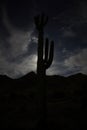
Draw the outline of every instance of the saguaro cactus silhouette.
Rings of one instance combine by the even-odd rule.
[[[43,13],[41,16],[39,15],[35,17],[35,22],[36,28],[38,31],[38,51],[37,68],[38,82],[38,86],[39,86],[41,91],[40,92],[41,96],[40,98],[42,102],[41,101],[42,106],[43,120],[42,118],[43,126],[45,127],[47,123],[47,89],[45,80],[46,70],[47,69],[49,68],[52,63],[53,59],[54,47],[54,43],[52,40],[49,46],[49,40],[47,37],[44,41],[44,28],[48,21],[48,17],[46,17]]]
[[[35,22],[36,28],[38,31],[38,52],[37,67],[37,72],[38,76],[42,77],[46,75],[46,69],[48,69],[52,63],[53,59],[54,47],[54,43],[55,42],[51,41],[51,44],[49,48],[49,40],[47,37],[44,42],[44,28],[48,21],[48,17],[46,17],[43,13],[41,16],[39,15],[35,17]]]

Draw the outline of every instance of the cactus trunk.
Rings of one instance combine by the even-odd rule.
[[[44,74],[43,63],[43,30],[41,30],[38,35],[38,51],[37,49],[38,53],[37,66],[37,73],[40,77],[41,76]]]

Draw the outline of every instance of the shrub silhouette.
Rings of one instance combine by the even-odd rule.
[[[37,68],[37,75],[40,77],[42,77],[46,75],[46,69],[48,69],[52,63],[53,59],[54,47],[54,43],[55,42],[51,41],[51,44],[49,48],[49,40],[47,37],[45,40],[45,46],[44,43],[44,28],[48,21],[48,17],[46,17],[43,13],[41,16],[39,15],[35,17],[35,22],[36,28],[38,31],[38,53]]]

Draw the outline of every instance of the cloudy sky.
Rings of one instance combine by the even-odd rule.
[[[47,26],[45,28],[45,37],[49,37],[50,40],[54,40],[55,47],[54,58],[53,62],[51,66],[47,71],[47,74],[54,75],[54,74],[63,75],[65,76],[80,72],[86,74],[87,74],[87,2],[83,0],[27,0],[29,1],[23,0],[7,0],[3,0],[3,2],[0,2],[0,74],[5,74],[13,78],[16,78],[24,75],[31,71],[35,71],[36,73],[37,53],[37,32],[35,28],[34,21],[34,16],[43,12],[47,15],[48,15],[49,19]]]

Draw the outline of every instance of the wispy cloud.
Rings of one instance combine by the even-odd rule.
[[[10,34],[9,37],[6,37],[2,39],[2,37],[0,37],[0,43],[1,41],[0,48],[0,74],[5,74],[11,77],[16,77],[21,76],[33,70],[34,72],[36,69],[36,61],[37,59],[35,53],[35,49],[32,55],[31,51],[32,53],[33,49],[30,47],[32,43],[33,42],[37,43],[37,38],[34,36],[32,36],[32,34],[34,30],[34,28],[30,29],[27,31],[22,31],[21,29],[21,31],[16,28],[13,27],[9,20],[7,15],[5,11],[5,8],[3,8],[3,18],[2,20],[4,25],[4,29],[6,29],[9,33]],[[32,37],[33,37],[33,41],[32,42]],[[27,51],[30,51],[30,54],[29,52]]]
[[[9,20],[8,15],[7,15],[5,7],[2,8],[3,16],[3,22],[7,30],[9,31],[10,35],[10,36],[7,40],[10,45],[11,45],[11,51],[12,49],[11,54],[11,55],[15,57],[25,52],[25,50],[26,52],[29,45],[31,42],[31,36],[33,32],[33,26],[31,30],[30,28],[28,31],[25,31],[27,32],[19,30],[13,26],[12,25]]]
[[[86,74],[87,74],[87,48],[83,48],[85,49],[78,49],[78,51],[75,51],[69,55],[69,53],[67,57],[65,57],[65,59],[61,61],[55,60],[52,65],[47,71],[47,74],[50,75],[54,74],[66,76],[71,75],[75,73],[79,73],[80,72]],[[63,53],[66,53],[66,49],[65,52]]]
[[[32,55],[28,56],[24,59],[23,60],[20,64],[16,63],[17,62],[11,63],[5,60],[5,58],[3,58],[0,54],[1,59],[0,57],[0,74],[8,75],[9,77],[16,78],[20,77],[31,71],[36,71],[37,57],[36,55]]]
[[[83,73],[87,74],[87,48],[80,50],[78,53],[74,54],[67,59],[65,59],[64,64],[65,66],[72,70],[72,69],[77,70],[79,67],[79,71]]]

